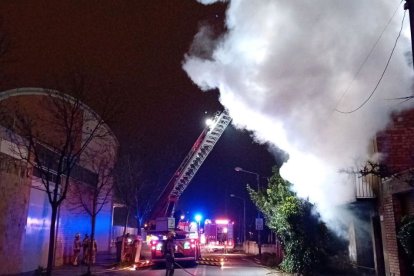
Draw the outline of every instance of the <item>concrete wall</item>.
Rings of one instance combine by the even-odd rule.
[[[1,262],[0,269],[0,275],[11,273],[16,273],[20,271],[22,264],[21,247],[25,230],[26,224],[30,189],[28,183],[28,179],[26,176],[25,166],[23,166],[18,162],[13,160],[8,156],[0,153],[0,231],[1,235],[0,250],[0,258]]]
[[[72,183],[71,189],[68,193],[68,197],[59,209],[59,218],[57,244],[56,265],[66,264],[72,262],[73,250],[73,242],[76,234],[79,233],[82,240],[85,234],[91,235],[91,216],[79,204],[79,195],[76,191],[74,185],[81,185],[77,183]],[[95,232],[95,239],[97,243],[97,247],[98,251],[108,251],[110,248],[110,244],[112,221],[112,201],[110,197],[108,201],[103,207],[96,217]],[[84,186],[82,190],[82,194],[85,198],[90,197],[91,199],[93,190],[89,186]]]
[[[50,225],[51,209],[49,201],[45,192],[36,188],[30,188],[30,196],[28,206],[27,222],[24,233],[20,256],[22,263],[21,271],[32,271],[40,266],[45,267],[47,266],[48,249],[50,233]]]
[[[283,254],[282,247],[279,242],[275,244],[262,244],[261,250],[262,254],[265,253],[272,253],[277,255],[278,256],[282,256]],[[255,241],[248,241],[243,243],[243,249],[246,254],[257,255],[259,254],[258,245]]]
[[[49,242],[51,208],[48,199],[41,181],[32,175],[32,171],[26,171],[25,166],[21,167],[20,163],[13,154],[5,151],[4,147],[0,147],[0,211],[0,232],[2,236],[0,244],[0,275],[31,271],[36,269],[40,266],[46,267]],[[73,240],[76,233],[83,235],[91,232],[91,220],[89,215],[83,210],[72,205],[78,197],[71,189],[59,210],[59,217],[57,223],[56,251],[55,260],[56,265],[70,262],[73,254]],[[37,123],[35,129],[42,133],[41,140],[57,147],[61,146],[63,135],[49,124],[47,119],[56,118],[53,114],[53,110],[47,104],[47,95],[37,93],[31,95],[33,89],[22,89],[11,93],[4,93],[10,96],[1,99],[2,107],[15,108],[19,111],[24,110],[26,115],[30,115]],[[96,238],[98,245],[98,251],[109,251],[112,219],[112,196],[110,192],[109,199],[100,212],[96,221]],[[117,151],[118,143],[115,137],[111,136],[105,143],[105,155],[96,155],[98,159],[106,159],[113,163]],[[95,183],[82,183],[71,179],[71,187],[84,187],[81,194],[90,200]],[[77,116],[76,124],[79,124],[79,136],[84,132],[80,131],[82,126],[84,113],[88,113],[86,107]],[[0,142],[11,137],[4,131],[4,127],[0,126]],[[94,167],[87,160],[82,160],[84,166],[90,169]],[[79,149],[83,136],[76,140],[76,147]],[[97,148],[104,145],[92,142],[90,147]],[[103,126],[101,131],[108,131],[107,126]],[[68,101],[61,106],[68,106]],[[11,111],[9,120],[13,118]],[[19,133],[15,133],[17,138]]]

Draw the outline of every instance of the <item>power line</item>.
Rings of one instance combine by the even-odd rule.
[[[386,99],[389,100],[403,100],[398,104],[401,104],[409,100],[414,98],[414,94],[413,96],[398,97],[396,98]]]
[[[384,69],[376,85],[373,90],[370,94],[367,99],[362,102],[358,107],[352,110],[348,111],[342,111],[336,108],[335,107],[335,111],[344,114],[349,114],[354,112],[362,108],[372,97],[376,91],[384,76],[394,52],[398,41],[401,35],[403,28],[405,18],[406,14],[406,11],[404,11],[403,20],[402,18],[401,27],[399,33],[396,39],[393,47]],[[358,74],[360,70],[361,69],[359,69]],[[366,59],[364,62],[365,63]]]
[[[337,107],[343,99],[344,97],[352,86],[357,77],[364,66],[370,57],[377,45],[381,39],[386,30],[391,23],[397,12],[398,11],[403,0],[401,0],[400,4],[399,4],[385,26],[384,27],[381,33],[371,48],[368,54],[364,60],[360,65],[357,71],[354,75],[354,77],[345,90],[342,95],[338,102]]]

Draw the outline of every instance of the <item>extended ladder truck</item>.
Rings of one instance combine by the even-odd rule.
[[[216,113],[212,121],[202,132],[187,155],[171,178],[158,198],[156,205],[149,218],[150,224],[154,225],[155,229],[148,230],[147,233],[150,239],[151,257],[152,262],[156,263],[165,261],[162,250],[162,246],[169,231],[174,231],[176,248],[175,261],[197,261],[200,257],[200,241],[198,224],[185,222],[180,221],[176,227],[175,222],[173,215],[176,203],[181,195],[188,186],[190,182],[221,136],[224,131],[231,122],[231,118],[226,111]]]

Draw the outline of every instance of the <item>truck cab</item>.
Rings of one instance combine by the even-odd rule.
[[[175,241],[175,261],[189,261],[196,262],[200,257],[200,249],[199,234],[197,224],[193,223],[185,222],[180,222],[176,228],[172,229],[150,230],[148,231],[150,248],[151,250],[151,258],[152,262],[156,263],[165,262],[165,259],[163,250],[164,244],[167,238],[167,234],[172,230],[175,234],[174,243]]]

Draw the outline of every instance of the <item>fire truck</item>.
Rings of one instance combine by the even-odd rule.
[[[164,262],[165,260],[164,253],[162,252],[163,244],[169,231],[174,231],[175,235],[175,261],[197,261],[200,257],[199,230],[196,222],[180,221],[175,228],[175,218],[166,217],[164,218],[157,218],[157,229],[148,231],[150,237],[151,259],[153,263]],[[164,226],[169,224],[171,225],[167,228]]]
[[[173,218],[174,210],[177,201],[207,157],[231,121],[231,118],[226,110],[222,112],[217,112],[206,128],[202,132],[195,142],[191,149],[171,178],[158,198],[149,218],[149,224],[153,226],[147,233],[149,240],[151,251],[151,258],[153,262],[165,262],[162,250],[168,232],[175,231],[175,245],[176,249],[175,258],[176,261],[195,261],[200,258],[200,232],[195,222],[180,221],[176,223],[175,218]]]
[[[228,219],[218,219],[214,220],[206,219],[204,225],[204,234],[203,232],[205,243],[204,248],[209,252],[214,252],[219,250],[224,252],[234,249],[234,243],[233,226],[234,222],[233,222]]]

